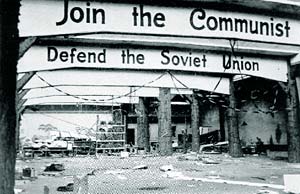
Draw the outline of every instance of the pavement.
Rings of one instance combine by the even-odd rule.
[[[21,180],[16,180],[16,189],[20,189],[20,194],[44,194],[44,185],[49,188],[51,194],[70,194],[74,192],[67,192],[57,191],[58,187],[67,185],[74,182],[74,176],[88,176],[88,189],[90,194],[149,194],[218,194],[222,193],[227,194],[256,194],[260,193],[279,194],[284,193],[284,187],[283,174],[300,174],[300,164],[291,164],[283,160],[272,160],[264,156],[251,155],[240,158],[233,158],[226,154],[203,154],[199,155],[192,153],[184,154],[176,153],[171,156],[165,157],[154,155],[131,155],[127,157],[101,155],[96,156],[56,157],[40,157],[33,159],[17,159],[16,167],[19,171],[26,167],[34,168],[36,178]],[[44,172],[45,167],[53,163],[64,164],[65,170],[58,172]]]

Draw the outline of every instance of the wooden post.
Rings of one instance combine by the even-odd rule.
[[[137,115],[137,143],[139,148],[145,148],[143,149],[147,152],[150,152],[150,140],[148,116],[148,107],[146,101],[147,100],[143,97],[139,97],[139,105]]]
[[[192,96],[191,111],[191,119],[192,137],[192,151],[194,152],[198,152],[199,150],[200,142],[200,136],[199,132],[200,122],[199,102],[199,101],[196,94],[194,92]]]
[[[233,157],[240,157],[242,156],[242,152],[241,148],[239,135],[238,120],[238,116],[236,112],[236,105],[235,90],[233,80],[233,78],[230,78],[230,91],[229,102],[229,106],[227,114],[228,133],[229,149],[229,155]]]
[[[171,119],[171,96],[170,89],[168,88],[160,88],[159,91],[159,98],[158,119],[158,133],[159,151],[160,155],[172,155],[172,140]]]
[[[299,126],[300,128],[299,109],[299,100],[297,92],[296,82],[294,73],[292,69],[288,63],[288,92],[286,100],[287,110],[287,130],[288,152],[288,161],[291,163],[299,163],[300,161],[300,131]]]
[[[225,141],[225,112],[223,107],[221,106],[219,106],[219,119],[220,131],[220,135],[219,140],[221,141]]]
[[[298,91],[298,102],[300,102],[300,75],[297,76],[296,78],[297,91]],[[300,68],[299,68],[300,69]],[[300,104],[300,103],[299,103]]]
[[[12,0],[8,1],[0,0],[0,175],[0,194],[14,194],[15,174],[15,163],[16,155],[15,138],[16,116],[15,102],[16,90],[16,69],[18,57],[18,50],[19,46],[17,26],[20,2],[16,0]]]

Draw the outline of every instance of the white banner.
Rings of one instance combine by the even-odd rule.
[[[22,0],[20,11],[20,19],[19,28],[20,36],[38,36],[77,33],[89,33],[93,32],[106,33],[124,33],[143,34],[166,35],[197,37],[233,38],[258,41],[291,44],[300,44],[300,35],[299,37],[300,22],[293,19],[281,18],[254,14],[224,11],[211,10],[198,6],[193,8],[156,6],[132,4],[78,1],[36,0]]]
[[[282,59],[243,56],[239,55],[234,57],[226,54],[219,54],[190,50],[184,51],[165,49],[149,49],[113,48],[74,46],[76,47],[66,46],[32,46],[27,52],[19,61],[18,68],[19,73],[31,71],[35,71],[59,69],[78,67],[110,69],[127,69],[150,70],[171,70],[193,72],[222,73],[231,74],[241,74],[267,78],[284,82],[287,81],[287,61]]]

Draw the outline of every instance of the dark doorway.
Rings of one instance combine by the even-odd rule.
[[[134,145],[135,143],[135,129],[131,128],[128,128],[126,132],[126,143],[129,144]]]

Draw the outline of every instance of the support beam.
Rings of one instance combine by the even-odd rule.
[[[17,103],[16,107],[17,105],[17,110],[21,109],[21,108],[25,103],[27,100],[28,99],[22,99]]]
[[[27,38],[20,43],[19,50],[19,59],[24,55],[29,48],[33,45],[37,38],[38,37],[29,37]]]
[[[288,92],[288,88],[286,83],[281,82],[277,82],[278,84],[281,88],[287,95]]]
[[[28,89],[24,89],[26,90],[22,90],[17,94],[16,98],[16,102],[18,102],[31,90]]]
[[[150,134],[149,130],[148,111],[148,106],[147,99],[143,97],[139,97],[139,101],[137,115],[138,115],[137,122],[137,140],[138,148],[143,148],[146,152],[150,152]]]
[[[17,82],[17,92],[19,92],[26,84],[30,79],[34,76],[35,72],[28,72],[24,74],[22,78],[20,78]]]
[[[288,161],[291,163],[299,163],[300,161],[300,130],[299,105],[299,101],[296,84],[296,81],[293,70],[295,68],[291,68],[290,63],[288,66],[288,87],[289,89],[286,100],[287,109],[287,130],[288,152]]]
[[[158,134],[159,150],[159,154],[163,156],[166,155],[172,155],[172,140],[171,119],[171,96],[170,89],[168,88],[160,88],[159,91],[159,97],[158,118]]]
[[[238,115],[236,111],[236,103],[235,90],[233,80],[231,77],[230,82],[230,88],[229,103],[229,107],[227,111],[227,117],[228,131],[229,151],[229,155],[233,157],[240,157],[242,156],[242,152],[241,147],[239,135],[238,120]]]
[[[21,115],[24,110],[25,110],[26,106],[21,106],[17,111],[17,115]]]
[[[198,99],[196,94],[194,92],[192,96],[191,111],[191,119],[192,137],[192,150],[193,152],[197,152],[199,151],[200,143],[200,136],[199,132],[200,122],[199,102],[199,99]]]
[[[18,29],[17,27],[20,4],[18,0],[3,1],[1,0],[0,3],[0,175],[0,194],[14,194],[15,176],[15,167],[16,155],[15,138],[16,116],[15,100],[16,94],[16,81],[18,53],[19,44]]]
[[[296,65],[300,65],[300,54],[295,55],[291,60],[290,63],[292,66]]]

